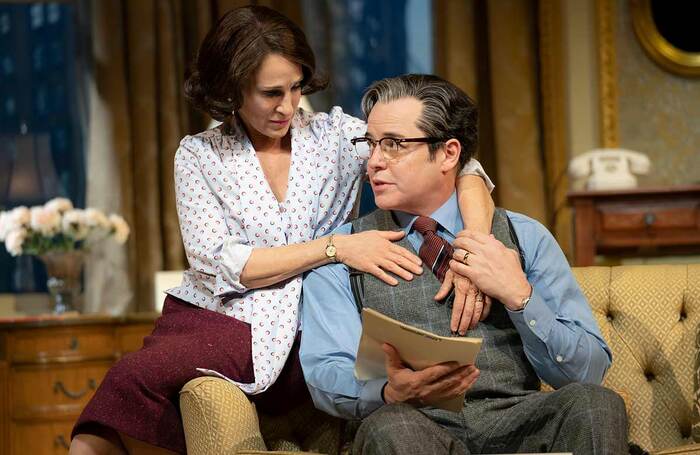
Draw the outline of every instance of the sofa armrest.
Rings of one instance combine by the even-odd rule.
[[[180,391],[180,404],[188,454],[199,455],[218,453],[235,453],[240,450],[267,450],[259,428],[259,424],[255,407],[248,399],[244,393],[234,385],[226,381],[210,377],[199,377],[188,382]]]

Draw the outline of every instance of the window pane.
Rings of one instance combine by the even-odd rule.
[[[38,205],[55,196],[69,197],[78,208],[84,205],[85,191],[83,132],[85,112],[82,81],[86,74],[84,54],[78,46],[89,41],[81,37],[78,3],[4,3],[0,3],[0,210],[5,210],[21,205]],[[14,259],[1,247],[0,256],[0,292],[18,292],[41,291],[45,289],[43,270],[33,259]]]
[[[330,0],[302,0],[302,7],[306,33],[317,58],[317,66],[328,73],[330,81],[329,89],[310,98],[315,110],[326,110],[335,105],[342,106],[346,112],[361,117],[359,101],[363,92],[370,83],[376,80],[409,72],[433,73],[432,4],[431,0],[385,0],[381,1],[363,0],[334,1]]]

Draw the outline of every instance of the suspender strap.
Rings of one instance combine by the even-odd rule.
[[[361,272],[355,270],[351,270],[349,275],[351,288],[354,298],[357,311],[361,313],[363,307],[364,293],[364,274]]]

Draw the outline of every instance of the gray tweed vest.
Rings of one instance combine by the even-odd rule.
[[[502,398],[520,396],[539,390],[540,382],[525,354],[521,339],[510,319],[504,306],[494,300],[488,317],[473,330],[467,332],[466,336],[483,338],[482,346],[475,365],[480,369],[480,376],[475,384],[468,392],[465,401],[471,401],[483,398]],[[451,336],[449,325],[451,317],[453,295],[449,296],[445,301],[437,303],[433,299],[440,286],[440,281],[427,269],[423,274],[410,281],[400,280],[396,287],[389,286],[371,275],[351,272],[351,281],[358,308],[366,307],[374,309],[390,317],[443,336]],[[390,212],[378,210],[352,222],[354,232],[370,230],[400,230]],[[492,234],[506,246],[520,252],[516,235],[504,210],[499,208],[494,213]],[[397,243],[411,251],[415,251],[405,238]]]

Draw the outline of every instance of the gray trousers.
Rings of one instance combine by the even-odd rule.
[[[441,419],[439,412],[429,412],[430,418],[423,412],[405,404],[385,405],[363,420],[354,439],[353,454],[381,455],[386,454],[464,454],[538,452],[571,452],[577,455],[618,455],[627,453],[627,418],[623,400],[614,392],[601,386],[574,383],[553,392],[535,392],[524,396],[466,401],[463,421],[459,426],[455,424],[454,414],[448,419]],[[469,407],[482,408],[477,415],[469,411]]]

